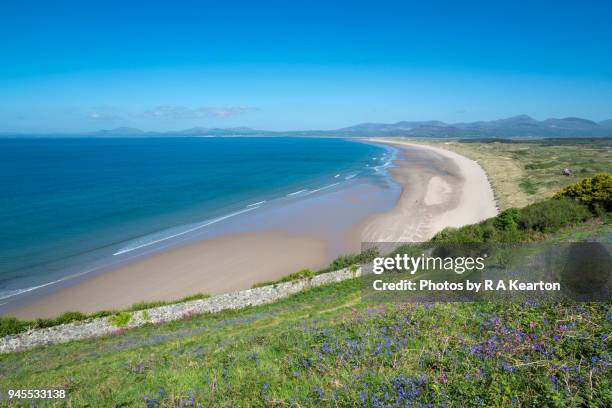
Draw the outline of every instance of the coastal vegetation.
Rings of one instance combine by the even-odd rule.
[[[590,178],[585,179],[578,183],[568,186],[557,193],[554,197],[559,198],[568,197],[579,201],[594,209],[612,211],[612,174],[606,173],[602,173]]]
[[[610,212],[605,210],[612,201],[612,189],[609,183],[600,180],[612,180],[612,176],[608,173],[603,173],[591,178],[586,179],[561,191],[553,197],[527,206],[523,208],[508,208],[496,216],[478,223],[458,228],[447,228],[437,234],[431,240],[435,242],[466,243],[497,242],[514,243],[536,241],[547,238],[547,234],[588,221],[601,224],[610,224]],[[568,192],[583,191],[580,186],[585,185],[592,186],[589,192],[572,197]],[[589,207],[585,202],[593,203]]]
[[[271,281],[266,281],[254,284],[252,287],[254,288],[272,285],[278,284],[295,280],[300,279],[308,279],[313,277],[317,274],[309,269],[302,269],[302,270],[285,276],[277,280]]]
[[[593,139],[577,138],[556,139],[518,140],[492,139],[432,140],[415,140],[415,142],[436,146],[453,151],[477,161],[485,169],[493,187],[500,209],[524,206],[551,197],[558,191],[587,177],[592,177],[599,173],[612,173],[612,160],[610,160],[610,152],[612,148],[612,138],[597,138]],[[567,168],[571,170],[571,175],[561,175],[561,170]]]
[[[188,301],[207,298],[211,295],[199,293],[175,300],[169,301],[140,302],[131,306],[124,311],[100,311],[89,314],[82,313],[77,311],[68,311],[54,318],[40,318],[32,320],[21,320],[10,316],[4,317],[0,317],[0,337],[23,332],[34,329],[38,329],[56,326],[64,324],[87,321],[103,317],[110,317],[114,320],[115,319],[119,322],[125,320],[125,317],[116,317],[125,313],[144,310],[155,307],[172,304],[181,303]]]
[[[367,262],[372,260],[377,254],[376,249],[368,249],[356,254],[351,254],[343,255],[337,258],[331,262],[329,266],[318,271],[318,273],[323,273],[340,269],[347,268]]]
[[[378,255],[378,252],[374,249],[366,249],[359,253],[342,255],[333,260],[329,265],[316,271],[313,271],[309,269],[304,269],[298,272],[287,275],[277,280],[262,282],[253,285],[253,288],[277,284],[305,278],[311,278],[317,275],[347,268],[355,274],[359,265],[363,263],[368,262]]]
[[[609,303],[585,303],[532,301],[512,304],[491,302],[406,304],[387,302],[375,297],[363,297],[361,279],[354,279],[304,291],[272,304],[238,310],[189,317],[183,320],[119,331],[113,336],[61,344],[0,356],[0,388],[46,387],[67,389],[69,401],[54,404],[89,407],[144,405],[148,407],[192,406],[470,406],[584,406],[603,407],[612,405],[609,334],[612,330],[612,314]],[[442,231],[433,240],[445,242],[487,242],[524,241],[567,242],[608,236],[612,231],[607,206],[589,206],[578,197],[563,194],[520,209],[512,208],[478,224]],[[348,256],[338,264],[351,266],[361,255]],[[591,193],[600,198],[601,186]],[[551,221],[551,213],[559,218]]]
[[[111,316],[110,319],[111,324],[112,324],[117,327],[124,327],[128,325],[130,321],[132,316],[129,312],[123,311]]]
[[[185,302],[194,300],[210,298],[210,294],[201,293],[197,293],[192,295],[186,296],[177,300],[173,301],[155,301],[141,302],[134,304],[126,310],[131,312],[144,310],[156,307]]]

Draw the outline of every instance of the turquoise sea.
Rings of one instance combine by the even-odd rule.
[[[305,138],[200,138],[101,139],[87,138],[34,138],[0,139],[0,299],[6,300],[24,292],[94,270],[114,259],[144,253],[207,231],[219,230],[237,220],[244,224],[246,215],[255,214],[273,206],[282,206],[285,201],[295,202],[341,189],[362,182],[376,183],[387,178],[385,169],[391,162],[393,151],[382,146],[340,139]],[[397,197],[390,193],[389,203]]]

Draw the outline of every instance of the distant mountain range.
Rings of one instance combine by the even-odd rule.
[[[57,135],[53,136],[131,137],[164,137],[199,136],[317,136],[365,137],[378,136],[398,136],[448,138],[471,138],[494,137],[506,138],[541,137],[601,137],[612,136],[612,119],[598,122],[575,117],[559,118],[552,118],[539,121],[527,115],[520,115],[508,118],[489,121],[482,121],[450,124],[436,120],[424,121],[402,121],[395,123],[365,123],[334,130],[290,131],[271,131],[251,129],[247,127],[217,128],[196,127],[177,131],[155,132],[145,131],[134,128],[124,127],[87,133]],[[13,134],[0,134],[0,136],[17,136]]]
[[[585,137],[612,136],[612,119],[604,121],[598,123],[590,120],[573,117],[559,119],[553,118],[539,121],[527,115],[521,115],[508,118],[488,121],[448,124],[440,121],[400,122],[389,124],[365,123],[341,129],[338,131],[359,135],[368,136],[374,134],[380,134],[391,136],[438,137]]]

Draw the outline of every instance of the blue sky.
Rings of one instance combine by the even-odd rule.
[[[32,132],[85,131],[129,125],[147,130],[181,129],[195,126],[218,127],[247,126],[263,129],[331,129],[364,122],[437,119],[452,122],[494,119],[525,113],[537,118],[577,116],[600,120],[612,118],[612,2],[606,1],[466,1],[239,1],[121,1],[87,2],[3,0],[0,4],[0,131]]]

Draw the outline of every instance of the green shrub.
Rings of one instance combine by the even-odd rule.
[[[17,318],[13,317],[0,317],[0,337],[2,337],[22,332],[26,330],[31,326],[31,322],[27,321],[18,320]]]
[[[58,325],[70,323],[77,321],[81,321],[85,320],[89,317],[88,316],[80,312],[76,311],[68,311],[59,316],[54,319],[55,325]]]
[[[167,303],[169,302],[161,301],[154,301],[146,302],[147,301],[143,302],[136,303],[130,306],[127,310],[130,311],[139,311],[152,308],[161,306],[169,304]]]
[[[52,318],[38,318],[32,323],[32,327],[37,328],[44,328],[56,326],[64,324],[72,323],[86,320],[91,317],[78,311],[68,311],[59,316]]]
[[[47,318],[37,318],[33,323],[33,327],[36,328],[45,328],[54,326],[58,324],[56,320],[55,319]]]
[[[516,208],[509,208],[500,213],[494,220],[493,224],[497,230],[506,231],[513,230],[517,228],[519,219],[520,218],[521,210]]]
[[[196,300],[206,299],[210,297],[210,295],[205,293],[195,293],[197,294],[190,295],[182,298],[175,302],[173,303],[180,303],[189,301]]]
[[[277,280],[273,281],[266,281],[257,283],[252,286],[252,288],[274,285],[278,284],[292,281],[300,279],[311,278],[317,275],[311,269],[303,269],[299,271],[285,276]]]
[[[31,328],[34,329],[51,327],[86,320],[92,317],[79,312],[69,311],[55,318],[39,318],[31,321],[29,320],[20,320],[14,317],[0,317],[0,337],[23,332]]]
[[[568,199],[549,199],[549,200],[530,205],[522,209],[511,208],[504,211],[497,216],[477,224],[467,225],[460,228],[446,228],[434,236],[431,241],[437,243],[464,244],[469,243],[504,242],[521,242],[539,239],[538,234],[556,231],[563,227],[587,220],[594,216],[587,207],[576,201]]]
[[[122,312],[110,317],[109,320],[111,324],[117,327],[123,327],[127,326],[131,319],[131,313],[127,312]]]
[[[533,204],[526,207],[522,210],[518,222],[519,228],[543,232],[554,232],[563,227],[587,220],[593,216],[587,207],[576,201],[568,199],[552,199]]]
[[[337,257],[329,266],[325,268],[318,271],[318,273],[321,273],[339,270],[342,269],[347,268],[353,265],[358,264],[369,262],[378,256],[378,251],[374,248],[370,248],[358,254],[350,254]]]
[[[98,318],[110,316],[116,313],[116,312],[104,310],[90,314],[89,317],[93,319]]]
[[[169,301],[145,301],[133,304],[126,311],[139,311],[152,308],[173,304],[181,303],[194,300],[203,299],[210,297],[210,295],[203,293],[195,293],[197,294],[190,295],[177,300]]]
[[[490,235],[494,233],[491,228],[483,223],[470,225],[459,228],[447,227],[432,238],[432,242],[457,243],[468,243],[483,242],[493,239]]]
[[[601,173],[589,178],[587,178],[578,183],[569,186],[563,189],[553,196],[556,198],[569,198],[577,200],[587,205],[592,209],[599,207],[603,208],[607,211],[612,211],[612,174],[608,173]]]
[[[308,279],[312,278],[317,275],[310,269],[306,268],[307,269],[303,269],[296,273],[291,275],[289,275],[290,280],[308,278]]]

